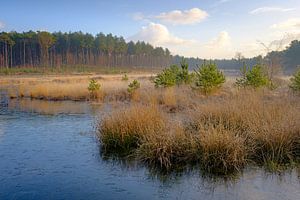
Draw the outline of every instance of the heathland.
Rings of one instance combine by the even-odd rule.
[[[155,72],[126,73],[110,75],[97,74],[77,75],[2,76],[0,80],[1,88],[5,90],[10,98],[22,98],[58,101],[63,100],[85,101],[97,104],[109,104],[110,108],[105,115],[100,118],[97,124],[97,134],[99,138],[103,155],[135,160],[165,171],[194,167],[213,174],[228,174],[242,170],[246,165],[257,165],[266,167],[273,170],[280,170],[298,165],[300,156],[300,99],[297,87],[300,75],[292,77],[277,77],[271,80],[263,71],[263,66],[258,65],[243,70],[240,77],[227,77],[212,63],[206,63],[193,73],[188,72],[188,65],[182,62],[181,67],[172,66],[159,73]]]

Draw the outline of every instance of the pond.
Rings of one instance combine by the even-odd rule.
[[[2,97],[0,115],[0,199],[257,199],[300,199],[300,174],[299,169],[289,170],[280,174],[266,172],[258,168],[247,169],[237,177],[230,179],[205,177],[197,170],[192,171],[181,174],[163,175],[138,164],[128,164],[115,160],[102,158],[100,145],[95,133],[95,122],[110,106],[93,105],[83,102],[52,102],[24,100],[15,100],[5,101]]]

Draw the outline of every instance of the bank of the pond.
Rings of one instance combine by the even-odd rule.
[[[232,80],[227,83],[216,93],[206,96],[197,90],[188,85],[165,88],[154,88],[150,74],[144,76],[138,75],[130,75],[128,80],[124,80],[121,75],[100,76],[88,77],[84,76],[74,77],[48,77],[44,80],[33,78],[2,80],[8,97],[16,101],[27,102],[36,99],[53,102],[72,101],[88,101],[98,105],[112,104],[111,113],[105,113],[105,117],[101,117],[98,130],[102,148],[105,154],[116,154],[133,157],[142,162],[166,170],[188,166],[199,166],[203,171],[215,174],[226,174],[241,171],[246,165],[255,163],[260,166],[266,166],[271,169],[280,169],[295,165],[299,162],[300,148],[300,105],[299,96],[289,92],[286,85],[273,90],[265,89],[256,90],[246,89],[239,89],[232,86]],[[92,99],[87,87],[91,79],[98,81],[101,87],[97,95],[98,99]],[[127,90],[131,79],[138,79],[143,86],[131,92]]]
[[[211,177],[203,174],[197,169],[173,173],[164,173],[160,170],[149,168],[134,162],[130,162],[116,158],[110,159],[104,156],[101,146],[95,133],[94,124],[96,119],[100,119],[115,109],[119,109],[121,105],[98,105],[88,104],[84,102],[60,101],[55,102],[47,101],[15,99],[8,101],[8,105],[0,110],[0,181],[0,199],[112,199],[210,199],[214,200],[223,199],[255,200],[260,199],[272,199],[276,200],[287,199],[298,199],[300,195],[299,186],[300,170],[286,170],[279,174],[266,172],[260,168],[248,168],[232,177]]]

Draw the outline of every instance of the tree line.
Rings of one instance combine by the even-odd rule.
[[[262,64],[266,66],[269,71],[268,73],[272,76],[279,71],[291,74],[295,72],[300,66],[300,40],[294,40],[284,49],[280,51],[271,51],[266,54],[266,56],[261,56],[261,55],[250,58],[245,58],[241,53],[237,53],[235,57],[231,59],[215,59],[211,61],[217,64],[221,69],[236,70],[240,70],[243,65],[249,66],[253,66],[257,64]],[[191,69],[195,69],[203,64],[207,60],[199,58],[186,58],[187,61]],[[176,55],[177,56],[173,56],[173,64],[179,64],[184,57]]]
[[[147,43],[141,41],[135,42],[131,41],[127,43],[123,37],[115,36],[111,34],[106,34],[100,33],[94,36],[92,34],[80,32],[71,32],[67,33],[57,32],[51,33],[44,31],[31,31],[22,33],[14,32],[0,32],[0,67],[21,67],[25,66],[34,67],[48,67],[71,66],[77,65],[100,66],[143,66],[150,67],[165,66],[171,64],[172,58],[169,50],[161,47],[154,47]]]
[[[293,72],[300,67],[300,41],[298,40],[293,40],[288,47],[281,51],[272,51],[267,54],[265,58],[265,59],[269,65],[271,65],[275,68],[279,66],[280,68],[280,66],[286,71],[290,73],[294,73]]]
[[[80,32],[71,32],[67,33],[59,32],[50,33],[45,31],[30,31],[22,33],[12,32],[0,32],[0,67],[4,68],[15,67],[49,67],[72,66],[80,65],[87,66],[125,67],[165,67],[171,64],[179,64],[184,57],[176,55],[172,56],[168,48],[156,47],[142,41],[134,42],[126,42],[124,38],[108,34],[100,33],[96,35]],[[297,67],[300,66],[300,41],[295,40],[285,49],[281,51],[269,51],[266,56],[259,56],[250,58],[246,58],[239,54],[231,59],[219,59],[211,60],[223,69],[228,69],[239,70],[244,63],[250,67],[258,63],[262,63],[268,65],[271,72],[269,73],[274,73],[280,68],[288,72],[294,72]],[[204,63],[206,59],[196,58],[185,58],[192,69]]]

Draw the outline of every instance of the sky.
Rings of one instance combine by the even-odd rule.
[[[41,30],[52,32],[58,32],[81,31],[91,33],[95,35],[100,32],[122,36],[128,41],[135,41],[142,40],[156,46],[161,46],[169,49],[173,55],[177,54],[189,57],[196,57],[209,59],[220,58],[232,58],[240,51],[244,57],[251,57],[263,54],[269,51],[282,49],[294,39],[300,39],[300,0],[213,0],[87,0],[0,0],[0,31],[16,31],[20,32],[32,30],[36,31]]]

